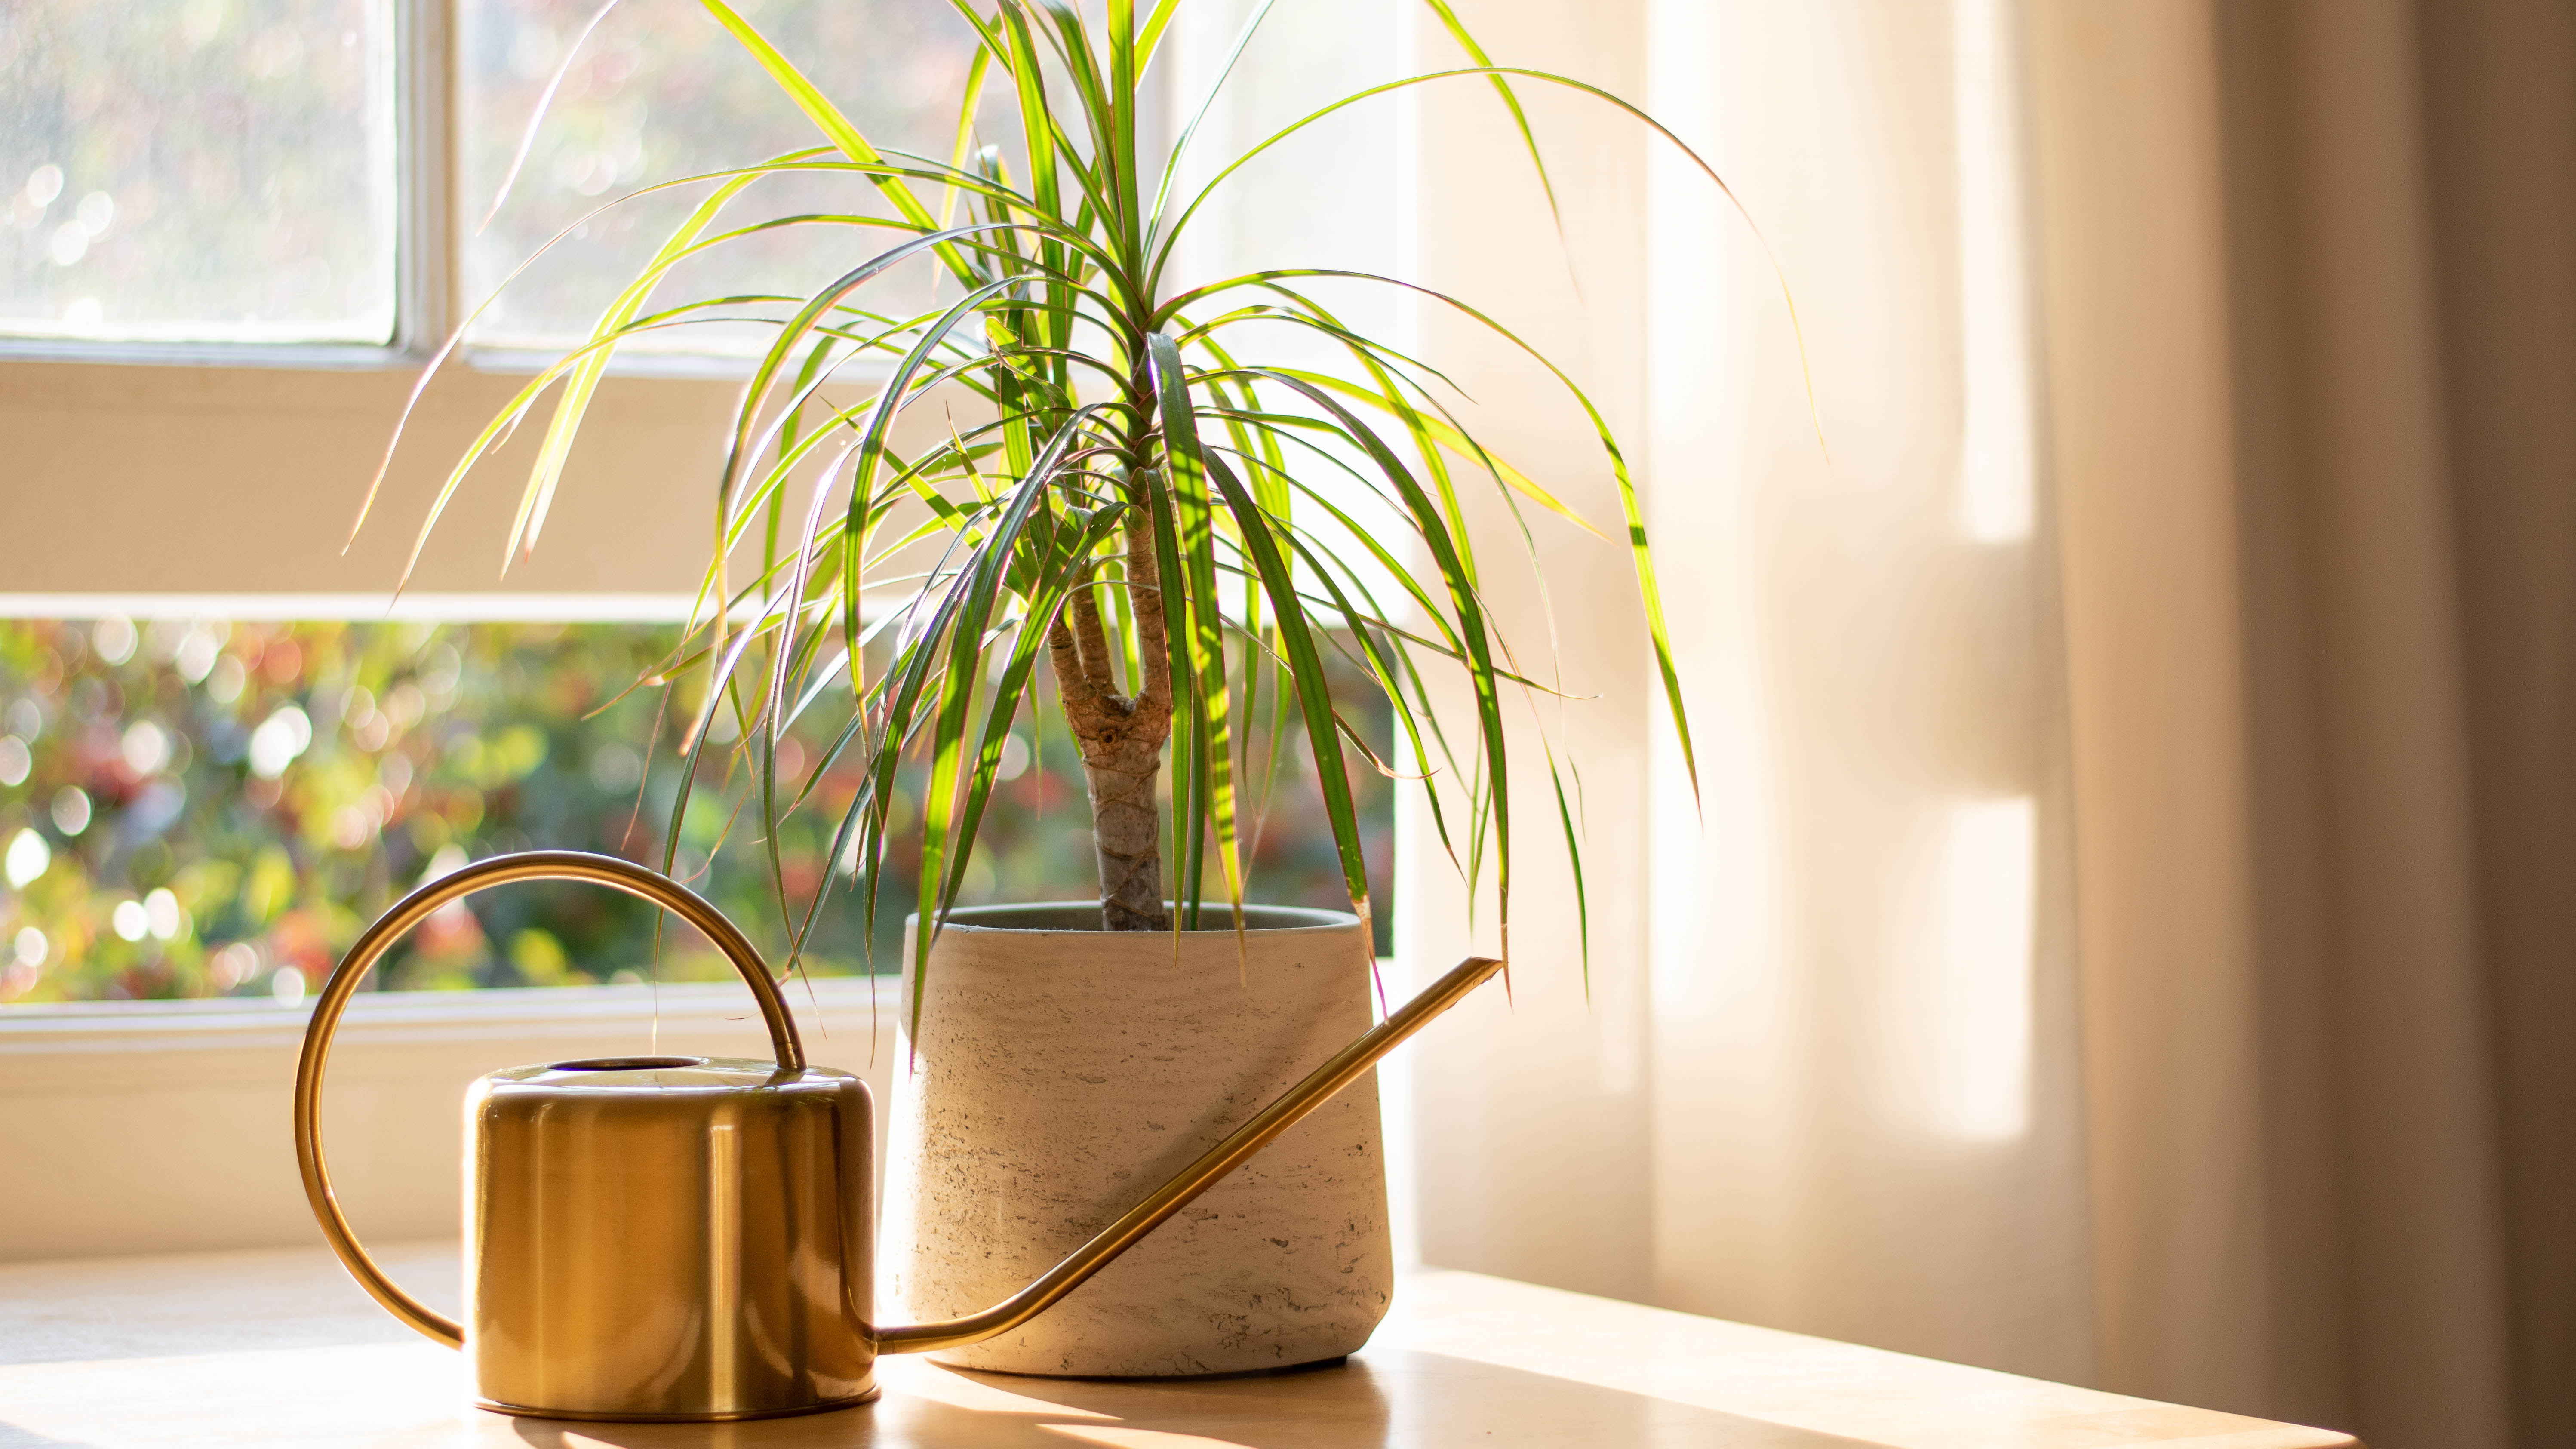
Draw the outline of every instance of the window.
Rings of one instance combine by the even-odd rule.
[[[63,0],[24,0],[0,13],[0,185],[10,188],[0,218],[0,331],[23,337],[144,341],[389,343],[394,336],[397,201],[394,38],[390,7],[377,0],[193,0],[128,7]]]
[[[544,618],[550,594],[631,595],[627,618],[677,618],[701,550],[698,474],[672,461],[709,435],[728,388],[703,379],[633,380],[584,458],[617,488],[570,482],[565,507],[595,502],[621,516],[558,522],[550,547],[510,576],[535,599],[461,592],[489,579],[487,520],[450,515],[414,588],[447,594],[421,623],[376,620],[426,496],[454,452],[429,418],[353,556],[335,554],[403,390],[280,370],[413,361],[476,308],[465,361],[507,371],[578,336],[701,187],[619,201],[646,183],[814,144],[812,127],[693,0],[457,0],[416,6],[388,0],[175,0],[118,13],[73,0],[35,0],[1,14],[0,176],[0,335],[15,385],[0,387],[0,432],[26,440],[2,507],[49,548],[14,562],[0,622],[1,1003],[221,996],[291,1000],[315,983],[368,918],[448,861],[533,845],[585,847],[657,860],[677,729],[650,690],[589,716],[670,646],[668,625],[468,622]],[[766,0],[743,9],[884,145],[945,155],[972,35],[944,0]],[[650,912],[570,886],[493,893],[390,962],[387,987],[503,987],[613,979],[650,963]],[[1018,795],[998,803],[966,899],[1089,896],[1088,825],[1068,745],[1029,734]],[[1292,740],[1278,753],[1277,814],[1249,837],[1259,899],[1340,904]],[[848,228],[789,227],[731,253],[728,289],[803,293],[847,264]],[[848,891],[833,892],[815,940],[818,971],[892,969],[913,888],[896,861],[872,936]],[[1236,149],[1302,110],[1332,25],[1272,26],[1288,89],[1214,121],[1209,140]],[[728,850],[695,882],[747,926],[775,921],[774,890],[755,851]],[[874,188],[843,179],[762,181],[745,214],[870,209]],[[1234,30],[1184,32],[1167,79],[1192,94],[1212,80]],[[762,335],[742,324],[688,330],[628,350],[722,354]],[[519,382],[468,366],[441,383],[477,421]],[[828,839],[785,841],[790,890],[802,897],[828,873]],[[1298,235],[1332,234],[1335,258],[1392,269],[1391,258],[1348,255],[1356,228],[1307,216]],[[694,942],[669,942],[662,978],[714,973]],[[726,826],[710,814],[684,843],[684,874]],[[198,363],[187,371],[62,366],[58,360]],[[1363,775],[1375,819],[1391,820],[1390,783]],[[515,271],[567,227],[578,244]]]
[[[350,521],[422,360],[536,244],[639,183],[742,151],[812,145],[812,133],[689,0],[625,0],[584,40],[600,0],[31,0],[0,5],[0,786],[0,1106],[0,1156],[48,1189],[19,1203],[0,1256],[40,1257],[300,1243],[311,1230],[280,1136],[300,1016],[284,1008],[378,911],[435,867],[440,850],[619,843],[639,792],[616,749],[658,739],[651,779],[668,782],[672,727],[637,699],[594,721],[545,686],[575,674],[594,703],[618,669],[664,648],[704,558],[706,453],[732,405],[735,334],[697,328],[677,358],[622,348],[538,553],[495,577],[520,454],[467,481],[392,617],[386,599],[425,507],[464,440],[522,384],[529,357],[584,327],[625,253],[532,266],[434,386],[368,527],[344,553]],[[340,1140],[369,1147],[341,1169],[343,1198],[374,1237],[453,1233],[455,1091],[499,1063],[662,1049],[759,1055],[739,984],[613,985],[650,961],[646,914],[598,890],[525,886],[466,902],[471,929],[393,960],[382,985],[355,1003],[333,1065]],[[354,167],[326,187],[353,264],[330,252],[332,317],[300,252],[220,260],[92,164],[118,138],[86,129],[110,99],[151,96],[121,141],[129,170],[176,157],[182,127],[250,129],[250,107],[283,103],[268,67],[291,51],[309,90],[325,59],[342,69],[309,136]],[[880,134],[944,155],[953,140],[907,120],[946,91],[965,55],[944,0],[735,0],[764,32],[824,50],[815,78]],[[1402,11],[1336,0],[1278,10],[1241,73],[1264,79],[1261,116],[1213,116],[1198,149],[1248,145],[1330,81],[1318,55],[1404,68]],[[1090,862],[1064,838],[1088,827],[1050,699],[1027,765],[982,831],[999,887],[1022,899],[1090,894]],[[1279,190],[1227,232],[1245,243],[1325,237],[1338,264],[1401,270],[1403,208],[1378,191],[1299,199]],[[1338,869],[1318,828],[1294,718],[1252,864],[1257,899],[1338,905]],[[895,1061],[893,983],[844,974],[795,992],[811,1050],[886,1087]],[[1189,5],[1164,80],[1187,99],[1214,77],[1248,5]],[[133,290],[124,273],[176,238],[171,283],[277,287],[284,306],[244,323],[243,305]],[[695,882],[775,952],[765,862],[723,860]],[[1394,927],[1392,784],[1361,772],[1382,951]],[[822,969],[861,970],[867,944],[844,891],[823,924]],[[252,235],[277,242],[310,192],[251,197]],[[912,887],[895,862],[874,965],[890,970]],[[791,291],[836,258],[783,244],[759,259]],[[484,220],[556,72],[563,79],[499,212]],[[630,239],[655,230],[649,199],[590,220],[585,247],[632,215]],[[673,932],[658,980],[713,965]],[[64,54],[89,58],[97,108],[59,82]],[[812,207],[792,186],[762,182],[763,215]],[[356,24],[358,45],[323,57],[317,36]],[[260,893],[281,857],[304,895]],[[70,265],[48,251],[68,223],[85,243]],[[1385,755],[1384,722],[1352,720]],[[1347,144],[1387,145],[1383,120]]]
[[[814,144],[811,128],[693,0],[457,0],[452,8],[377,0],[171,0],[138,8],[33,0],[0,13],[0,186],[12,189],[0,209],[0,336],[69,345],[354,344],[418,350],[470,315],[470,340],[486,350],[556,349],[582,334],[695,196],[684,190],[620,200],[636,188]],[[776,0],[744,9],[792,54],[821,58],[810,73],[884,144],[945,155],[948,107],[972,56],[971,33],[942,0]],[[845,229],[794,226],[729,249],[721,264],[756,290],[802,294],[845,263]],[[838,178],[763,183],[770,213],[869,210],[873,189]],[[717,323],[638,341],[636,352],[742,352],[759,332]],[[580,246],[539,258],[549,240],[569,229]]]

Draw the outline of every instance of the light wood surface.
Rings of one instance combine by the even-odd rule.
[[[822,1446],[1027,1446],[1031,1449],[1356,1449],[1360,1446],[1587,1445],[1724,1449],[2095,1449],[2138,1444],[2177,1449],[2359,1449],[2350,1436],[2096,1392],[1470,1274],[1428,1270],[1403,1280],[1395,1311],[1366,1349],[1338,1368],[1197,1383],[1079,1382],[948,1371],[912,1357],[881,1361],[885,1397],[872,1407],[740,1426],[621,1426],[503,1418],[468,1405],[460,1356],[413,1336],[370,1302],[318,1248],[0,1266],[0,1449],[69,1444],[98,1449],[361,1446],[371,1449],[818,1449]],[[453,1308],[459,1271],[454,1244],[413,1244],[380,1254],[398,1278],[441,1309]]]

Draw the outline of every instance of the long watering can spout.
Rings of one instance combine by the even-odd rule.
[[[1470,957],[1322,1065],[1053,1268],[1003,1302],[974,1314],[938,1322],[879,1328],[874,1336],[879,1354],[941,1351],[989,1339],[1023,1325],[1072,1291],[1318,1107],[1358,1079],[1385,1055],[1504,967],[1496,958]]]

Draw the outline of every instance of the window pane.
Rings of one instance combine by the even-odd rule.
[[[470,859],[535,847],[586,849],[655,863],[677,785],[678,736],[694,702],[631,684],[665,661],[679,630],[655,625],[0,621],[0,1003],[225,996],[294,999],[315,988],[366,924],[426,878]],[[385,990],[563,985],[631,979],[653,968],[653,911],[595,886],[546,882],[486,892],[426,924],[378,970]],[[1097,883],[1083,783],[1052,698],[1011,744],[963,886],[966,903],[1096,898]],[[807,962],[821,974],[895,970],[915,884],[919,774],[905,776],[890,803],[895,834],[872,943],[851,875],[828,865],[832,832],[858,788],[855,768],[836,762],[779,832],[780,863],[794,901],[831,882]],[[693,884],[783,962],[775,891],[753,809],[729,819],[745,768],[721,729],[705,753],[680,863]],[[1342,907],[1338,862],[1292,717],[1269,793],[1249,791],[1245,849],[1254,901]],[[692,934],[676,927],[664,940],[660,979],[724,979],[731,970]],[[1382,776],[1357,774],[1371,867],[1382,874],[1391,844],[1392,794]],[[830,711],[814,709],[779,753],[784,778],[804,779],[831,744]],[[1380,752],[1391,725],[1383,706],[1351,713]]]
[[[462,0],[464,182],[461,221],[467,241],[467,305],[480,304],[559,230],[640,185],[758,161],[821,143],[818,132],[695,0],[627,0],[563,61],[598,8],[595,0]],[[880,146],[947,158],[953,149],[955,104],[972,56],[972,34],[945,0],[774,0],[737,7]],[[513,283],[475,325],[475,340],[491,346],[561,347],[586,336],[607,302],[639,271],[707,186],[616,204]],[[817,224],[743,240],[674,271],[656,294],[663,304],[758,291],[803,295],[891,242],[887,232]],[[868,183],[855,177],[765,179],[731,206],[732,225],[767,216],[813,212],[886,214]],[[714,325],[678,328],[630,345],[664,351],[754,351],[768,339],[758,327]],[[548,83],[560,68],[565,78],[540,126],[506,203],[479,233]],[[726,314],[774,313],[779,309],[735,305]]]
[[[0,7],[0,334],[135,340],[387,341],[394,325],[396,176],[390,0],[12,0]]]

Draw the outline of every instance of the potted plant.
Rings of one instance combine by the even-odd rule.
[[[940,1317],[1054,1259],[1366,1024],[1371,966],[1370,900],[1349,771],[1391,764],[1352,758],[1354,691],[1383,699],[1404,760],[1455,783],[1429,816],[1467,870],[1491,855],[1507,951],[1512,815],[1504,699],[1539,689],[1494,630],[1459,501],[1470,486],[1580,522],[1568,507],[1474,439],[1431,368],[1349,327],[1314,295],[1323,270],[1269,270],[1182,289],[1170,280],[1174,245],[1243,163],[1329,112],[1429,80],[1493,86],[1545,181],[1514,81],[1572,87],[1643,115],[1578,81],[1492,64],[1441,0],[1426,0],[1474,64],[1374,88],[1308,116],[1190,189],[1176,179],[1204,102],[1165,157],[1140,151],[1141,87],[1178,0],[1085,13],[1065,0],[951,0],[981,44],[959,101],[958,147],[944,159],[881,149],[725,0],[702,3],[816,125],[821,146],[647,189],[691,186],[705,195],[579,346],[530,381],[453,467],[430,522],[471,468],[552,393],[551,411],[509,546],[532,542],[616,349],[645,331],[741,314],[744,298],[666,299],[656,290],[673,265],[783,225],[848,227],[850,268],[768,319],[776,337],[752,365],[713,485],[713,547],[689,639],[661,679],[704,679],[662,860],[669,869],[712,736],[734,740],[727,789],[769,842],[833,769],[859,776],[830,837],[872,914],[895,836],[918,841],[887,1211],[903,1313]],[[1258,1369],[1334,1357],[1360,1345],[1385,1308],[1392,1275],[1374,1093],[1354,1090],[1028,1330],[952,1356],[970,1366],[1050,1373],[1159,1374]],[[959,908],[956,899],[1016,721],[1037,716],[1049,691],[1086,776],[1100,884],[1096,905]],[[1285,706],[1299,725],[1352,909],[1327,913],[1247,905],[1236,822],[1256,718]],[[1689,743],[1631,479],[1606,425],[1573,381],[1464,301],[1372,277],[1474,319],[1554,373],[1597,428],[1620,497],[1655,654],[1686,755]],[[878,206],[844,215],[742,218],[759,182],[787,175],[839,177]],[[1326,339],[1348,363],[1332,371],[1275,364],[1230,345],[1255,323]],[[873,309],[871,286],[904,265],[937,269],[937,299],[911,315]],[[1403,538],[1374,538],[1318,479],[1354,478],[1402,520]],[[793,971],[831,878],[796,900],[781,872],[776,893]],[[781,768],[785,730],[815,710],[832,714],[831,744],[800,771]],[[931,442],[897,449],[897,420],[934,399],[954,417]],[[1473,717],[1441,719],[1423,671],[1458,670]],[[899,822],[888,805],[906,771],[922,777],[918,822]],[[871,397],[840,399],[845,363],[880,361]],[[1562,788],[1553,813],[1576,849]]]

